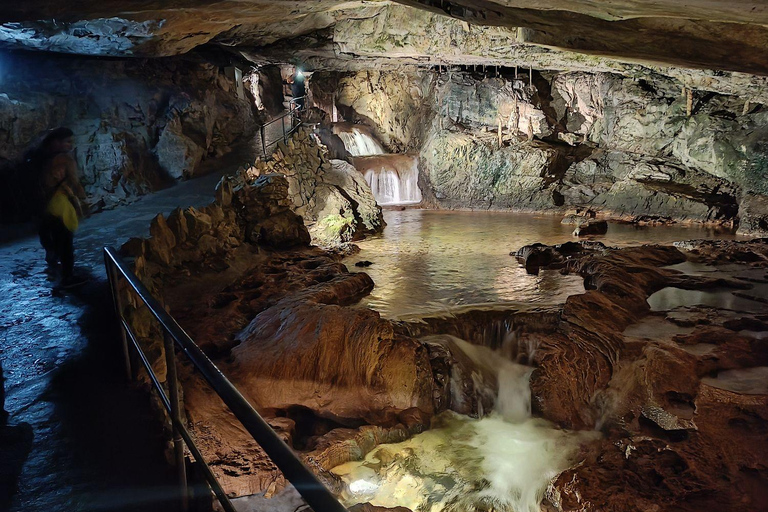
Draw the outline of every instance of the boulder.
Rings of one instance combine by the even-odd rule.
[[[172,178],[177,179],[188,178],[193,175],[203,157],[205,150],[184,134],[181,126],[181,122],[178,118],[174,118],[161,133],[158,143],[154,150],[161,168]]]
[[[200,238],[202,235],[207,234],[211,231],[213,224],[210,215],[203,212],[192,207],[184,210],[184,216],[187,227],[187,239],[190,241],[194,241]]]
[[[172,265],[174,259],[173,250],[176,245],[176,237],[166,221],[162,214],[158,214],[152,221],[150,225],[150,237],[147,242],[150,257],[159,263],[166,265]]]
[[[608,223],[603,220],[591,220],[584,223],[578,224],[573,233],[573,236],[603,235],[607,233],[608,227]]]
[[[180,208],[175,208],[169,215],[167,222],[168,226],[174,234],[176,241],[180,244],[186,241],[188,234],[188,229],[186,217],[182,209]]]
[[[264,244],[275,248],[282,249],[300,246],[308,246],[311,240],[309,232],[301,220],[303,219],[290,210],[286,210],[269,217],[252,226],[249,236],[250,243]]]
[[[342,160],[329,160],[327,149],[317,143],[313,134],[307,129],[299,129],[285,144],[279,143],[269,162],[260,161],[245,172],[250,179],[274,173],[285,176],[288,196],[295,212],[302,217],[309,230],[313,243],[326,247],[336,247],[347,242],[381,231],[385,225],[381,210],[363,176],[350,164]]]

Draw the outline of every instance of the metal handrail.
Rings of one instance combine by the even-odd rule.
[[[182,438],[192,454],[202,467],[204,475],[214,493],[227,512],[234,512],[234,508],[197,448],[188,432],[181,421],[178,404],[178,391],[172,388],[171,369],[175,375],[175,353],[174,346],[184,353],[256,442],[267,454],[313,510],[317,512],[347,512],[332,493],[324,486],[313,472],[309,469],[204,353],[144,285],[112,247],[104,247],[105,263],[122,332],[123,350],[129,375],[131,374],[128,346],[129,337],[163,402],[164,407],[171,413],[175,448],[180,447]],[[154,373],[130,326],[123,316],[117,281],[120,277],[125,280],[160,324],[166,340],[166,360],[168,364],[170,397],[166,396],[161,384]],[[181,485],[186,496],[186,477],[180,472]],[[179,459],[177,450],[177,464]]]
[[[297,130],[303,124],[299,114],[306,109],[308,96],[300,96],[302,97],[292,98],[289,102],[289,110],[277,117],[262,124],[259,129],[263,155],[264,159],[269,158],[268,148],[281,140],[287,144],[287,138]],[[277,122],[281,122],[282,130],[282,136],[272,141],[267,142],[266,137],[266,127]],[[290,127],[286,132],[285,120],[289,116],[291,119]]]

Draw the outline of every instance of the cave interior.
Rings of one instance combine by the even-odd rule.
[[[0,383],[0,510],[251,511],[455,512],[768,511],[768,46],[768,5],[760,1],[366,0],[168,0],[33,0],[0,5]]]

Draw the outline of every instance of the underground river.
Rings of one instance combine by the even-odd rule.
[[[538,276],[528,275],[510,254],[527,244],[540,243],[549,245],[579,240],[572,235],[574,226],[561,224],[561,216],[498,212],[463,212],[408,209],[384,211],[386,225],[383,234],[356,243],[362,250],[344,261],[351,271],[365,271],[375,281],[375,289],[362,303],[391,319],[445,312],[456,306],[487,304],[534,305],[545,306],[563,303],[568,296],[584,291],[582,279],[576,275],[564,276],[555,271],[542,271]],[[734,239],[735,235],[708,227],[679,225],[643,227],[627,224],[610,223],[607,235],[582,238],[602,242],[610,246],[668,243],[691,239]],[[359,262],[372,262],[368,267],[354,266]]]
[[[531,368],[507,359],[503,348],[497,352],[451,336],[423,337],[421,341],[443,343],[465,354],[477,369],[472,378],[480,381],[483,375],[494,375],[487,391],[496,395],[493,413],[478,419],[448,411],[434,418],[431,429],[402,443],[381,445],[360,461],[346,463],[332,470],[345,484],[342,497],[347,505],[368,502],[374,505],[430,512],[477,510],[520,512],[537,512],[551,480],[577,461],[579,446],[601,436],[597,431],[567,431],[531,415]],[[387,225],[382,235],[359,242],[360,252],[344,261],[352,271],[366,271],[374,280],[376,287],[363,304],[389,318],[413,320],[422,315],[449,314],[452,309],[470,306],[549,306],[563,303],[568,296],[585,292],[582,278],[577,275],[562,275],[554,269],[530,276],[511,254],[522,246],[538,242],[550,245],[574,240],[573,226],[561,224],[559,216],[507,213],[410,210],[384,212]],[[611,246],[670,243],[686,239],[737,238],[733,234],[699,226],[666,226],[644,227],[611,223],[606,236],[589,237]],[[515,333],[507,333],[504,343],[515,343]],[[367,266],[354,266],[365,261]]]

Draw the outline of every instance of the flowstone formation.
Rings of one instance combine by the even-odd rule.
[[[767,504],[753,482],[766,479],[765,423],[768,418],[768,397],[758,388],[744,386],[734,389],[725,376],[763,367],[768,360],[768,351],[761,333],[768,327],[759,292],[749,292],[752,288],[765,286],[768,264],[766,240],[747,242],[690,242],[679,245],[692,261],[713,265],[740,262],[720,271],[703,265],[690,274],[660,267],[686,262],[686,255],[675,248],[649,246],[616,250],[592,243],[525,247],[516,256],[528,269],[557,268],[584,276],[588,293],[568,298],[559,320],[569,325],[560,339],[540,334],[533,355],[537,365],[532,384],[535,406],[544,416],[566,424],[592,424],[605,433],[605,439],[583,446],[584,462],[560,475],[551,488],[551,498],[560,510],[759,510]],[[679,305],[667,311],[649,307],[672,288],[722,290],[721,297],[751,297],[744,303],[715,307]],[[718,298],[719,304],[729,304],[726,298]]]
[[[768,364],[768,352],[759,333],[768,328],[757,288],[768,281],[768,246],[763,239],[750,242],[690,242],[676,247],[650,246],[613,249],[595,242],[521,248],[516,257],[532,273],[544,268],[582,275],[587,293],[570,296],[562,307],[491,310],[469,309],[452,316],[393,322],[355,304],[372,290],[374,284],[365,273],[350,274],[334,254],[309,246],[309,235],[299,216],[293,214],[287,178],[272,174],[239,183],[221,182],[215,203],[201,210],[180,211],[153,221],[151,239],[130,241],[123,250],[133,255],[137,273],[167,305],[171,313],[278,432],[334,491],[360,503],[373,493],[354,475],[369,474],[379,454],[406,479],[422,446],[462,446],[453,463],[492,472],[495,450],[482,455],[471,450],[504,442],[513,431],[523,436],[544,434],[542,449],[559,456],[540,469],[541,478],[513,485],[490,474],[477,481],[459,472],[441,480],[424,473],[412,507],[433,506],[445,497],[453,503],[512,503],[521,488],[531,493],[525,499],[561,510],[669,510],[760,509],[765,503],[755,482],[765,478],[767,400],[738,379]],[[180,367],[187,423],[216,475],[232,496],[279,492],[286,485],[281,474],[188,365]],[[677,306],[659,310],[667,290],[713,290],[753,303],[753,310]],[[126,310],[164,379],[161,340],[145,313],[130,299]],[[460,486],[488,485],[491,481],[498,501],[487,501],[487,491],[459,492]],[[365,459],[378,445],[403,442],[426,429],[435,429],[411,444],[385,447]],[[706,271],[685,266],[729,261],[737,266]],[[418,472],[444,463],[437,459],[420,459]],[[669,337],[644,336],[649,323],[653,332],[669,333]],[[583,435],[559,431],[561,427],[582,431]],[[560,445],[574,434],[577,444]],[[213,244],[199,243],[215,232]],[[363,466],[342,466],[360,460]]]
[[[293,212],[288,178],[276,173],[251,179],[245,172],[238,178],[224,178],[217,189],[215,202],[203,209],[177,209],[168,216],[158,215],[151,223],[149,239],[131,239],[121,250],[132,259],[136,275],[166,304],[185,329],[290,444],[301,450],[308,464],[321,472],[357,457],[383,442],[399,441],[424,428],[432,414],[431,371],[426,349],[415,340],[396,334],[390,324],[373,311],[347,308],[372,290],[373,284],[366,274],[352,274],[331,254],[310,246],[310,236],[299,215]],[[238,496],[282,489],[285,483],[281,474],[250,437],[187,364],[181,363],[179,378],[183,387],[187,420],[211,466],[230,494]],[[161,332],[135,297],[125,291],[126,314],[161,381],[167,379]]]

